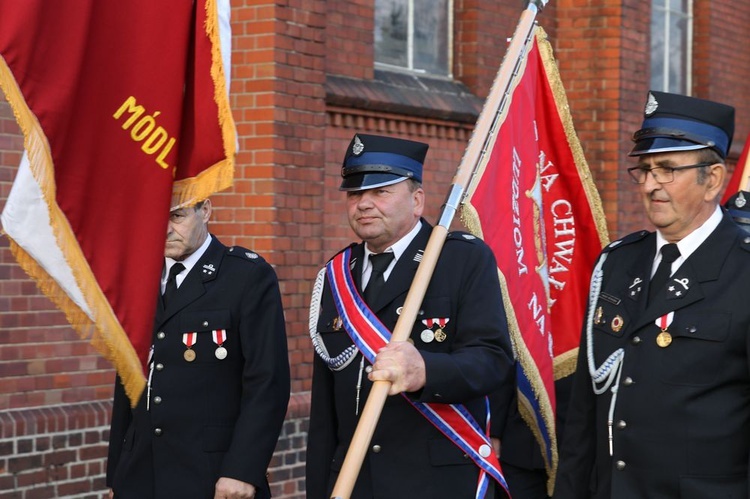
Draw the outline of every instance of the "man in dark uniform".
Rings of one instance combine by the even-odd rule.
[[[408,342],[394,342],[376,351],[377,357],[365,355],[354,346],[352,338],[367,331],[349,328],[349,315],[352,305],[366,317],[373,313],[390,332],[396,323],[433,227],[421,218],[424,206],[424,192],[421,186],[423,162],[428,148],[427,144],[387,137],[358,134],[352,139],[343,161],[341,190],[347,191],[347,212],[352,229],[363,242],[346,248],[332,259],[327,278],[322,270],[313,293],[310,325],[315,351],[311,409],[307,454],[307,498],[329,499],[373,380],[388,380],[392,385],[355,486],[351,499],[475,498],[479,474],[474,455],[463,450],[441,432],[416,407],[425,402],[444,409],[461,403],[485,439],[488,404],[485,396],[496,390],[504,390],[508,403],[512,394],[514,369],[496,262],[490,249],[480,240],[465,232],[452,232],[445,242]],[[333,269],[340,258],[344,262],[342,274],[352,276],[344,290],[334,289]],[[475,450],[482,460],[492,454],[489,438]],[[350,292],[356,302],[362,289],[366,300],[355,306],[340,297]],[[492,418],[506,418],[505,414],[492,414]],[[491,483],[484,491],[493,492]]]
[[[747,302],[747,289],[750,278],[750,238],[719,206],[718,197],[726,175],[725,161],[734,131],[734,109],[726,105],[690,97],[653,91],[648,96],[642,129],[634,134],[636,165],[627,170],[639,186],[646,212],[657,232],[641,231],[614,242],[604,249],[593,273],[587,321],[583,331],[554,495],[555,499],[612,498],[747,498],[750,448],[750,308]]]
[[[147,387],[136,408],[131,410],[129,401],[119,381],[116,385],[111,427],[107,481],[116,499],[181,498],[269,498],[270,492],[266,477],[267,469],[281,429],[289,398],[290,382],[284,320],[277,278],[271,266],[255,253],[240,247],[226,247],[207,231],[212,207],[208,199],[196,205],[172,210],[168,225],[161,295],[157,305]]]

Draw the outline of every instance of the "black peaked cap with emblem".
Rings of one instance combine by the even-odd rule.
[[[708,148],[714,149],[722,158],[727,158],[734,132],[734,121],[735,111],[733,107],[716,102],[682,95],[651,90],[648,95],[644,113],[643,127],[632,136],[635,145],[629,155],[636,156],[653,153],[696,150]]]
[[[727,201],[724,206],[727,210],[729,214],[737,224],[741,226],[746,232],[750,232],[750,192],[741,190],[730,197]]]
[[[391,137],[361,134],[356,134],[351,141],[346,152],[341,169],[342,181],[339,189],[343,191],[360,191],[393,184],[408,179],[413,179],[421,183],[423,165],[429,145],[424,143]]]

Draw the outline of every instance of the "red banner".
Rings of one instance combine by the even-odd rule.
[[[738,160],[732,175],[725,190],[721,204],[725,204],[732,196],[742,190],[746,192],[750,191],[750,161],[748,163],[750,150],[750,134],[746,140],[741,154]]]
[[[133,402],[145,386],[143,371],[150,343],[169,209],[174,205],[200,199],[231,185],[236,138],[228,101],[219,35],[219,17],[229,15],[223,1],[161,2],[151,0],[51,2],[42,0],[0,0],[0,83],[24,135],[25,155],[2,215],[2,222],[18,262],[37,282],[41,289],[63,310],[74,328],[115,365]]]
[[[497,258],[510,329],[519,362],[518,379],[519,409],[542,446],[549,474],[553,477],[557,462],[557,445],[554,420],[555,400],[554,381],[574,371],[591,270],[600,250],[608,241],[601,203],[575,132],[563,88],[550,46],[542,29],[538,27],[523,58],[521,69],[510,87],[510,94],[501,114],[499,129],[490,140],[489,149],[469,190],[470,203],[465,203],[463,218],[468,228],[491,246]]]

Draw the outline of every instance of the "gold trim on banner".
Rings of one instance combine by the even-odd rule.
[[[600,196],[594,182],[580,142],[576,133],[566,94],[563,86],[558,67],[555,61],[551,45],[543,28],[538,27],[537,38],[540,54],[557,107],[559,116],[563,125],[574,160],[578,170],[580,179],[588,200],[592,215],[594,219],[602,248],[610,243],[606,224],[606,220]]]
[[[54,170],[49,143],[36,117],[30,109],[5,59],[0,55],[0,86],[5,94],[24,137],[24,147],[28,155],[31,173],[40,188],[48,210],[50,222],[57,243],[91,312],[92,318],[72,301],[65,291],[32,256],[20,247],[6,231],[12,253],[22,268],[36,283],[38,287],[63,313],[82,339],[89,339],[91,345],[116,368],[133,406],[140,396],[145,386],[145,379],[139,359],[130,341],[98,284],[67,219],[56,203],[56,186],[54,178]]]
[[[559,116],[583,187],[602,247],[608,244],[609,240],[601,200],[593,180],[574,127],[567,99],[557,66],[554,59],[551,46],[543,29],[537,26],[535,35],[546,78],[551,88]],[[502,272],[498,269],[510,334],[516,356],[537,398],[541,416],[547,428],[554,429],[556,425],[549,398],[534,364],[533,359],[523,340],[513,306],[509,299],[507,284]],[[490,155],[486,155],[478,168],[468,192],[466,200],[461,206],[461,219],[467,230],[478,237],[482,237],[483,232],[478,212],[469,200],[473,194],[484,172]],[[556,357],[553,364],[555,381],[575,372],[578,349],[575,348]],[[519,393],[519,411],[537,440],[542,446],[544,441],[531,403]],[[548,462],[546,454],[542,452],[548,475],[547,489],[550,495],[554,489],[554,479],[558,465],[558,443],[555,431],[550,434],[552,460]],[[528,51],[524,55],[523,65],[507,94],[512,96],[528,63]],[[497,123],[504,123],[511,106],[509,101],[497,119]],[[497,136],[496,132],[490,139],[486,150],[493,150]]]
[[[171,207],[174,209],[180,206],[192,204],[205,199],[216,192],[223,190],[232,186],[234,174],[236,147],[236,129],[230,106],[221,49],[219,18],[217,0],[206,0],[205,5],[206,14],[205,31],[212,44],[212,53],[211,75],[214,85],[214,100],[218,108],[218,122],[222,132],[223,145],[225,158],[194,176],[174,182]]]

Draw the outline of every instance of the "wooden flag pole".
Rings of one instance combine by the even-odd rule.
[[[549,0],[530,0],[527,8],[523,11],[500,68],[478,119],[466,150],[452,182],[448,195],[437,224],[433,229],[422,259],[416,273],[390,341],[406,341],[410,334],[448,233],[449,227],[482,158],[486,152],[486,145],[497,130],[498,120],[507,101],[508,90],[517,71],[528,42],[531,38],[537,13],[543,9]],[[349,499],[389,392],[390,381],[374,381],[332,492],[332,499]]]

